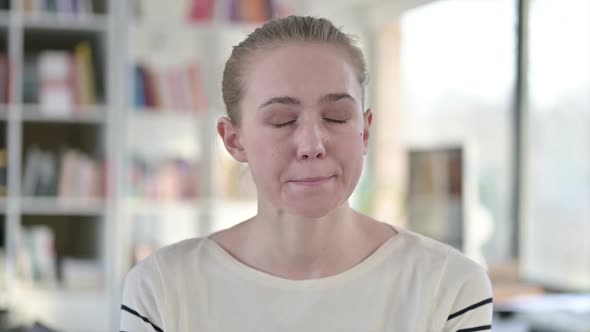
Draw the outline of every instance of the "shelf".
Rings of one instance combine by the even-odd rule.
[[[79,16],[64,14],[45,13],[38,15],[21,15],[24,28],[29,28],[49,30],[60,30],[83,31],[91,31],[102,32],[107,30],[109,22],[105,15],[90,14],[92,15],[82,14]]]
[[[107,109],[102,106],[81,106],[76,108],[78,109],[70,114],[59,115],[61,114],[48,114],[41,110],[40,106],[36,105],[23,105],[22,110],[22,119],[26,122],[39,122],[62,123],[69,123],[76,124],[74,123],[91,124],[101,124],[105,122]]]
[[[97,198],[98,199],[87,198],[89,199],[71,198],[37,197],[28,197],[26,198],[22,198],[21,205],[22,214],[31,215],[44,215],[67,216],[99,216],[103,214],[104,210],[104,200]]]
[[[137,119],[140,121],[144,120],[149,121],[151,120],[158,121],[162,120],[167,121],[188,121],[186,120],[195,121],[199,121],[206,118],[207,114],[207,111],[181,110],[157,109],[132,109],[127,113],[132,120]]]
[[[118,310],[112,306],[112,300],[120,296],[118,287],[110,287],[120,282],[117,263],[121,256],[120,250],[112,246],[120,230],[113,226],[120,212],[112,202],[121,192],[119,183],[110,183],[110,166],[119,164],[124,157],[124,143],[116,138],[124,135],[125,109],[119,109],[125,95],[116,93],[122,100],[111,98],[111,87],[127,80],[127,69],[123,66],[126,26],[120,11],[127,5],[127,1],[101,0],[52,1],[50,6],[63,12],[48,12],[40,8],[46,0],[10,0],[12,10],[0,10],[0,50],[8,58],[16,57],[17,65],[11,77],[16,89],[7,103],[0,103],[0,131],[4,136],[0,144],[5,151],[9,169],[16,172],[11,179],[11,195],[0,199],[0,227],[7,239],[14,239],[19,233],[44,229],[52,234],[55,255],[59,261],[58,275],[60,282],[25,282],[22,272],[15,266],[4,271],[0,277],[0,309],[6,296],[10,310],[16,312],[19,322],[30,326],[37,319],[56,330],[95,332],[116,330]],[[28,249],[16,247],[6,252],[6,262],[16,265]],[[74,266],[64,267],[67,258],[90,263],[78,269]],[[92,13],[72,13],[73,9],[82,11],[84,3],[91,3]],[[46,107],[52,98],[64,107]],[[76,102],[66,104],[65,89]],[[70,193],[68,197],[61,197],[54,192]],[[60,183],[63,173],[70,182]],[[106,185],[111,189],[108,196],[104,194]],[[85,96],[91,88],[94,96]],[[48,61],[50,71],[43,67]],[[71,87],[74,81],[81,87]],[[60,191],[60,185],[69,188]],[[46,193],[38,197],[33,193]],[[90,192],[97,192],[88,198]],[[115,30],[118,25],[123,29]]]
[[[24,281],[22,279],[18,279],[15,284],[15,289],[18,293],[25,294],[35,294],[35,298],[42,299],[50,303],[59,300],[70,299],[72,300],[84,298],[101,298],[104,296],[103,292],[103,288],[91,289],[69,289],[59,286],[44,286],[36,285],[30,282]]]
[[[108,325],[110,310],[108,293],[104,289],[90,290],[69,290],[58,287],[39,287],[19,280],[14,284],[15,299],[11,306],[12,310],[19,312],[21,317],[31,323],[38,320],[52,327],[58,327],[60,331],[83,331],[94,332],[112,330]]]
[[[157,29],[161,31],[163,30],[169,32],[180,30],[197,32],[211,32],[215,31],[215,27],[214,23],[210,22],[195,22],[183,21],[169,20],[169,19],[160,21],[152,19],[143,19],[134,19],[128,26],[129,31],[134,32],[132,31],[150,30]]]
[[[189,211],[193,212],[201,207],[201,200],[198,198],[190,199],[174,200],[139,198],[128,198],[126,201],[128,209],[134,211],[138,210],[143,212],[156,213],[163,213],[171,211]]]
[[[189,21],[169,20],[171,19],[161,20],[156,20],[152,18],[145,19],[141,18],[133,20],[129,25],[129,30],[158,29],[170,31],[184,30],[208,32],[217,32],[238,31],[246,33],[250,33],[255,29],[263,24],[265,22],[246,22],[223,20],[199,21],[195,22]]]

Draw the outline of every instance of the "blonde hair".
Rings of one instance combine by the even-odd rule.
[[[271,47],[290,42],[313,42],[329,44],[342,48],[347,54],[356,73],[357,79],[363,92],[364,101],[364,88],[367,80],[366,65],[362,51],[356,44],[356,37],[344,33],[333,25],[329,20],[322,18],[295,16],[289,16],[270,21],[258,28],[247,36],[244,40],[234,47],[230,56],[225,65],[222,82],[222,94],[228,115],[234,124],[239,124],[240,120],[239,104],[243,96],[244,72],[244,66],[250,56],[258,50]]]

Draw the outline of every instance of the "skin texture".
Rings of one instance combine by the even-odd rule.
[[[241,262],[251,267],[278,277],[295,280],[320,278],[340,273],[358,264],[396,233],[392,227],[355,212],[348,206],[348,200],[359,180],[368,146],[370,128],[373,116],[371,110],[362,111],[362,89],[344,51],[331,45],[317,43],[291,42],[259,50],[248,61],[245,72],[245,92],[240,104],[241,122],[236,125],[223,116],[218,122],[217,129],[228,151],[238,162],[248,162],[258,193],[258,215],[231,228],[209,236]]]

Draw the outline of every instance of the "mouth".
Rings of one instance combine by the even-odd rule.
[[[325,177],[310,177],[292,180],[288,182],[290,182],[298,185],[307,186],[316,186],[324,183],[330,180],[336,176],[327,176]]]

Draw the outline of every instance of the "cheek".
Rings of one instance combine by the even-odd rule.
[[[340,145],[349,151],[349,153],[357,153],[363,154],[364,140],[364,132],[360,131],[355,131],[346,135],[342,135],[338,140],[343,143]]]
[[[364,136],[362,132],[360,133],[356,132],[349,135],[340,138],[340,142],[338,152],[341,160],[346,161],[350,169],[354,172],[358,172],[363,167],[364,157]]]
[[[284,158],[285,151],[284,147],[271,140],[261,140],[257,142],[255,140],[249,144],[246,150],[248,158],[248,162],[252,171],[258,173],[254,175],[262,175],[262,176],[275,173],[276,171],[280,170],[281,162]]]

